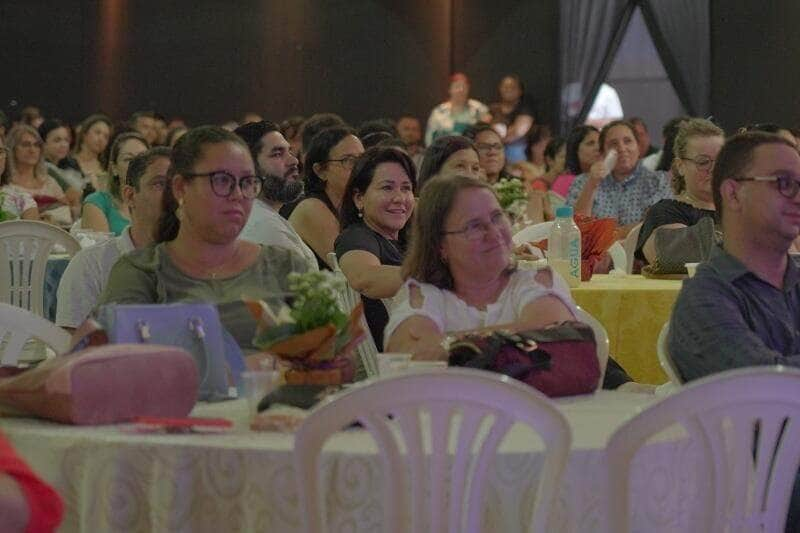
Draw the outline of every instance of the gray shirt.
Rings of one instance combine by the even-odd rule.
[[[189,302],[210,302],[216,304],[219,311],[222,324],[245,350],[253,349],[252,342],[256,325],[242,300],[243,295],[253,299],[261,299],[273,303],[286,298],[289,290],[287,276],[290,272],[305,272],[309,266],[303,259],[286,248],[262,245],[261,254],[254,264],[239,274],[229,278],[217,279],[198,279],[187,276],[175,266],[164,249],[164,242],[143,248],[121,257],[111,270],[108,283],[97,304],[113,303],[124,304]]]
[[[778,364],[800,366],[800,267],[794,258],[790,256],[784,278],[783,289],[777,289],[751,272],[737,259],[717,245],[712,250],[708,262],[700,264],[693,278],[685,280],[673,310],[668,337],[668,350],[681,376],[687,381],[722,371],[741,367]]]

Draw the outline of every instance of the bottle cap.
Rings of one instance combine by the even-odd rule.
[[[555,212],[556,217],[561,218],[571,218],[573,215],[573,208],[570,206],[560,206],[556,208],[556,214]]]

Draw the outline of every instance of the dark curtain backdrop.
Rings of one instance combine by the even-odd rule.
[[[642,0],[641,5],[642,13],[665,69],[682,104],[691,116],[708,116],[710,107],[711,59],[710,54],[711,40],[709,0]]]
[[[559,130],[564,134],[585,120],[598,89],[609,72],[614,58],[636,4],[631,0],[606,0],[602,1],[580,0],[560,0],[559,25],[560,29],[559,48],[561,99],[559,118]]]

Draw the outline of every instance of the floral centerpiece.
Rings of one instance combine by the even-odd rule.
[[[259,323],[253,343],[257,348],[274,355],[290,366],[285,375],[286,383],[290,385],[336,385],[352,381],[355,373],[355,366],[352,355],[353,350],[364,337],[364,332],[360,325],[360,319],[363,312],[362,304],[355,307],[349,316],[342,311],[337,302],[337,295],[345,282],[341,277],[329,272],[289,273],[288,280],[293,297],[290,304],[283,303],[276,314],[264,301],[250,301],[246,304]]]
[[[12,220],[16,220],[18,218],[15,214],[10,213],[4,209],[6,197],[6,193],[0,190],[0,222]]]
[[[498,198],[501,208],[509,215],[512,220],[521,219],[525,214],[528,198],[522,181],[518,179],[501,178],[492,186]]]

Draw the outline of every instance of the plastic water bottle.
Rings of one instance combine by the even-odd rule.
[[[573,219],[573,208],[569,206],[561,206],[556,209],[556,215],[548,241],[548,264],[566,280],[567,284],[571,287],[579,286],[581,279],[581,236],[580,231]]]

